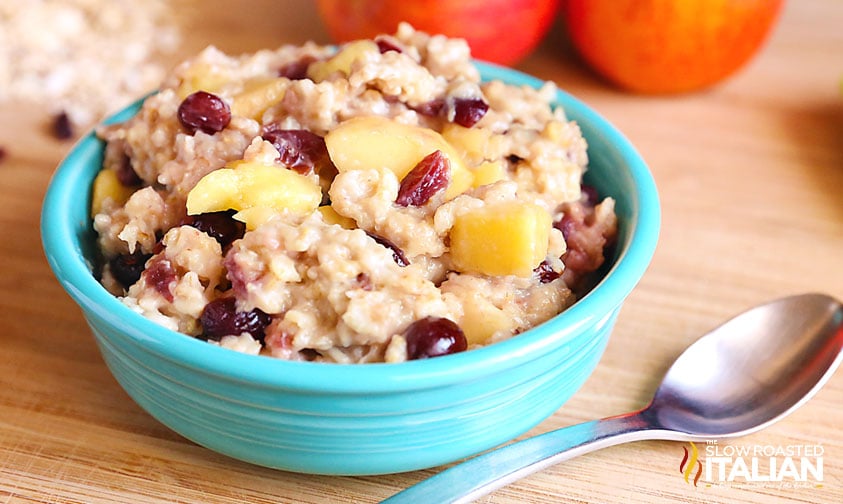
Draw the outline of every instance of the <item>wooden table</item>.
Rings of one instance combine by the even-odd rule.
[[[839,90],[843,69],[843,3],[838,0],[794,0],[787,3],[781,22],[761,55],[729,81],[705,92],[675,97],[636,97],[607,87],[572,56],[560,34],[552,34],[536,53],[519,65],[522,70],[554,81],[594,107],[627,134],[649,163],[659,187],[663,206],[663,228],[652,265],[625,305],[605,355],[593,376],[566,406],[527,435],[642,407],[670,361],[699,335],[746,307],[775,297],[808,291],[823,291],[843,299],[843,98]],[[71,145],[43,134],[44,114],[35,107],[9,103],[0,107],[0,143],[9,152],[0,165],[0,337],[0,502],[105,503],[171,502],[200,503],[375,502],[435,471],[374,477],[329,477],[293,474],[256,467],[217,455],[174,434],[135,405],[111,377],[79,312],[54,279],[41,252],[38,228],[40,201],[54,167]],[[721,449],[821,445],[823,452],[823,484],[790,489],[756,482],[706,486],[686,483],[679,471],[684,443],[641,442],[604,450],[553,467],[480,500],[493,503],[619,502],[843,502],[843,372],[839,372],[814,399],[787,419],[758,434],[719,445]],[[193,12],[192,34],[179,57],[188,56],[210,42],[232,53],[306,40],[329,41],[310,2],[265,0],[239,3],[250,12],[233,15],[217,0]]]

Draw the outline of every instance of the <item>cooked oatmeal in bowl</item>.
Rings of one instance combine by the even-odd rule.
[[[397,34],[333,48],[307,44],[233,57],[211,48],[175,69],[158,92],[124,109],[76,144],[52,176],[42,207],[41,232],[44,253],[58,281],[81,310],[110,372],[133,400],[160,422],[203,447],[255,464],[297,472],[342,475],[384,474],[434,467],[480,452],[521,435],[561,407],[596,368],[625,300],[647,268],[657,243],[660,214],[657,190],[645,162],[624,135],[580,100],[532,76],[470,59],[464,43],[403,28]]]
[[[234,57],[212,47],[174,69],[157,93],[146,98],[137,115],[123,122],[98,128],[98,134],[106,143],[103,165],[94,182],[91,211],[101,258],[99,276],[103,285],[131,309],[165,327],[237,351],[286,359],[346,363],[399,362],[454,353],[507,339],[544,322],[567,308],[586,290],[617,236],[613,198],[602,198],[581,180],[588,167],[587,145],[577,124],[552,104],[557,91],[551,82],[539,88],[482,80],[464,41],[418,32],[405,23],[396,33],[334,47],[309,43]]]

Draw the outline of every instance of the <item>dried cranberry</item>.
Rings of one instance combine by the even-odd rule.
[[[152,254],[155,255],[159,254],[165,250],[165,246],[162,238],[158,238],[154,245],[153,244]]]
[[[127,289],[139,280],[147,262],[152,254],[145,254],[137,249],[134,253],[118,255],[109,261],[109,266],[111,274],[120,285]]]
[[[595,206],[600,201],[599,195],[596,189],[592,186],[585,184],[581,184],[581,190],[582,196],[586,205]]]
[[[448,185],[450,177],[450,163],[448,159],[439,149],[426,156],[405,176],[400,185],[396,202],[399,206],[421,206],[428,202],[435,193],[444,189]]]
[[[305,174],[312,172],[322,165],[330,163],[330,159],[324,138],[307,130],[299,129],[289,130],[275,129],[272,125],[264,129],[262,138],[272,143],[279,153],[279,161],[290,169]]]
[[[73,125],[67,113],[63,111],[54,117],[52,128],[53,135],[58,139],[62,140],[71,139],[74,135],[74,130]]]
[[[322,354],[318,351],[314,349],[309,348],[305,348],[298,351],[299,355],[302,360],[309,362],[313,362],[322,357]]]
[[[288,78],[292,80],[302,80],[307,78],[307,72],[310,64],[317,60],[312,56],[306,55],[297,60],[284,65],[278,70],[278,76]]]
[[[147,284],[150,285],[168,301],[173,303],[174,297],[171,288],[172,283],[178,280],[171,261],[161,256],[157,256],[157,258],[151,261],[143,273]]]
[[[7,150],[2,146],[0,146],[0,162],[2,162],[7,156]]]
[[[224,249],[234,241],[243,237],[245,233],[245,223],[233,219],[234,211],[229,210],[227,211],[210,212],[189,216],[185,220],[185,224],[192,226],[207,234],[219,242]]]
[[[573,203],[568,203],[563,206],[563,217],[553,225],[561,231],[568,247],[562,259],[565,264],[565,270],[563,274],[564,281],[573,288],[577,288],[586,275],[597,270],[605,261],[607,249],[611,246],[614,239],[614,229],[603,226],[595,220],[595,208],[588,204],[584,199]]]
[[[366,272],[362,272],[357,275],[355,280],[358,285],[360,289],[367,291],[372,291],[372,285],[370,276]]]
[[[199,130],[210,135],[222,130],[228,125],[231,119],[231,114],[229,106],[223,99],[216,95],[203,91],[197,91],[188,96],[183,100],[178,109],[178,117],[181,124],[192,134]]]
[[[537,266],[534,271],[538,276],[540,283],[549,283],[557,279],[561,276],[561,273],[553,270],[550,264],[547,260],[545,260]]]
[[[394,260],[399,266],[404,267],[410,264],[402,250],[392,242],[386,238],[367,231],[368,235],[379,244],[391,250]]]
[[[400,46],[399,46],[391,40],[383,37],[379,37],[375,39],[375,41],[381,54],[392,51],[400,53],[403,52]]]
[[[121,159],[121,163],[116,172],[117,179],[123,186],[130,187],[134,187],[139,185],[143,182],[134,169],[132,165],[130,157],[125,153]]]
[[[436,117],[440,115],[443,111],[445,107],[445,101],[442,99],[435,99],[430,101],[411,107],[414,111],[422,115],[430,117]]]
[[[477,98],[460,98],[455,100],[454,109],[455,114],[453,122],[464,127],[469,128],[476,124],[481,119],[482,119],[488,110],[489,105],[481,99]]]
[[[404,332],[407,346],[407,359],[414,360],[442,356],[467,350],[467,340],[461,328],[454,322],[445,318],[429,316],[412,322]]]
[[[204,308],[199,320],[202,327],[204,339],[219,341],[223,336],[232,335],[239,335],[244,332],[248,333],[256,340],[263,341],[265,334],[265,330],[271,321],[271,317],[261,310],[256,308],[249,311],[238,311],[236,307],[236,299],[232,297],[222,297],[209,302]]]
[[[565,213],[560,220],[554,223],[554,227],[558,229],[562,232],[563,237],[567,242],[571,236],[575,233],[579,225],[571,216],[569,213]]]

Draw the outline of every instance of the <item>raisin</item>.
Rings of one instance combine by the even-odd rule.
[[[263,341],[265,336],[265,330],[271,321],[271,317],[261,310],[256,308],[249,311],[238,311],[236,305],[236,299],[232,297],[222,297],[209,302],[204,308],[199,320],[203,330],[203,339],[218,341],[224,336],[231,335],[239,335],[245,332],[250,334],[255,340]]]
[[[391,40],[383,37],[377,37],[375,41],[381,54],[392,51],[402,53],[401,47]]]
[[[289,168],[299,173],[306,174],[314,172],[321,166],[331,163],[324,138],[307,130],[299,129],[283,130],[270,126],[264,129],[262,138],[272,143],[279,153],[279,161]]]
[[[70,139],[75,135],[73,125],[67,113],[63,111],[55,116],[53,120],[52,129],[53,134],[57,139],[64,140]]]
[[[553,270],[550,264],[547,260],[545,260],[537,266],[534,271],[538,276],[540,282],[544,284],[545,283],[549,283],[557,279],[561,276],[561,273]]]
[[[155,255],[159,254],[165,250],[165,246],[163,242],[163,237],[159,237],[156,241],[154,245],[153,244],[152,254]],[[157,232],[156,235],[158,234]]]
[[[302,80],[307,78],[307,72],[310,64],[317,60],[314,56],[306,55],[297,60],[283,65],[278,71],[278,76],[288,78],[292,80]]]
[[[581,184],[581,192],[585,203],[589,206],[595,206],[599,203],[600,199],[599,195],[596,189],[592,186],[585,184]]]
[[[233,219],[234,211],[228,210],[226,211],[211,212],[190,216],[185,219],[184,223],[202,231],[212,237],[220,244],[224,249],[234,241],[243,237],[245,233],[245,223]]]
[[[152,255],[143,253],[137,249],[134,253],[118,255],[109,261],[109,266],[111,274],[120,285],[127,289],[139,280],[147,262]]]
[[[561,219],[554,223],[554,227],[558,229],[562,232],[563,238],[568,242],[572,235],[576,232],[580,225],[577,221],[573,219],[569,213],[564,213]]]
[[[595,271],[602,266],[605,261],[607,248],[611,245],[615,237],[613,229],[599,225],[595,220],[595,208],[589,204],[586,196],[579,201],[563,205],[563,217],[553,225],[561,231],[568,248],[561,258],[565,264],[564,280],[570,286],[574,286],[586,275]]]
[[[370,291],[372,290],[372,285],[370,276],[366,272],[362,272],[357,274],[355,281],[361,290]]]
[[[188,96],[183,100],[178,109],[178,117],[181,124],[192,134],[199,130],[209,135],[223,130],[229,123],[231,119],[231,114],[229,106],[223,99],[216,95],[203,91],[197,91]]]
[[[413,360],[436,357],[460,352],[467,349],[467,340],[461,328],[454,322],[446,318],[429,316],[412,322],[404,332],[407,346],[407,359]]]
[[[434,194],[446,188],[449,182],[450,163],[448,159],[439,149],[426,156],[405,176],[400,185],[396,202],[399,206],[421,206],[428,202]]]
[[[454,109],[455,114],[453,122],[464,127],[469,128],[476,124],[479,120],[483,118],[488,110],[489,105],[481,99],[477,98],[459,98],[455,100]]]
[[[158,292],[169,302],[174,302],[174,297],[170,287],[177,279],[176,273],[170,261],[163,257],[159,256],[150,262],[144,273],[145,278],[147,285],[150,285]]]
[[[313,362],[322,357],[322,356],[317,350],[309,348],[303,348],[298,353],[302,360],[309,362]]]
[[[367,231],[367,235],[379,244],[391,250],[394,260],[399,266],[404,267],[410,264],[402,250],[392,242],[386,238]]]
[[[440,115],[443,111],[445,107],[445,101],[442,99],[434,99],[410,108],[414,111],[422,115],[430,117],[436,117]]]
[[[128,154],[123,154],[120,165],[116,171],[117,178],[121,185],[128,187],[134,187],[139,185],[143,182],[132,166],[131,160]]]

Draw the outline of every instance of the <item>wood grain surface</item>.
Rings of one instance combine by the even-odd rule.
[[[669,362],[689,343],[722,320],[750,306],[783,295],[819,290],[843,299],[843,95],[843,3],[839,0],[791,0],[765,50],[736,76],[705,92],[669,97],[634,96],[609,88],[576,60],[558,29],[518,69],[552,81],[586,102],[619,127],[639,149],[654,173],[663,205],[663,231],[652,265],[625,305],[603,359],[585,386],[558,412],[526,435],[643,407]],[[0,164],[0,403],[0,502],[99,503],[267,503],[376,502],[438,470],[360,478],[299,475],[256,467],[218,455],[179,437],[136,406],[109,375],[80,312],[52,276],[40,247],[38,210],[52,171],[71,145],[44,134],[45,112],[31,105],[0,104],[0,143],[7,152]],[[823,482],[797,485],[751,482],[693,486],[678,471],[685,445],[673,442],[640,442],[603,450],[550,468],[479,500],[490,503],[812,502],[843,503],[843,372],[838,372],[814,399],[783,421],[755,435],[719,445],[736,447],[822,446]],[[209,43],[234,53],[306,41],[329,42],[311,2],[274,0],[231,2],[207,1],[183,17],[191,32],[177,57],[187,57]]]

